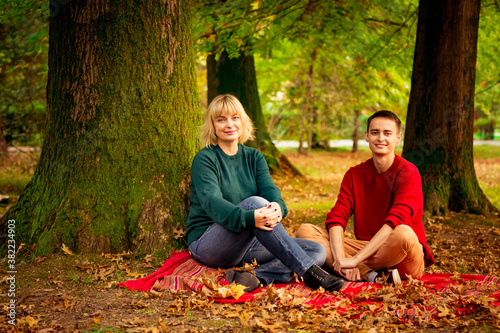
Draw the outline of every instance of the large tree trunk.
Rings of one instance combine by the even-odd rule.
[[[113,2],[102,0],[84,1],[66,1],[64,5],[60,4],[51,15],[49,27],[49,71],[47,92],[48,106],[46,134],[41,157],[34,175],[17,203],[3,218],[2,225],[9,219],[15,219],[18,243],[37,243],[37,253],[48,254],[63,243],[79,252],[121,251],[131,249],[139,252],[166,251],[175,244],[172,236],[175,227],[184,223],[188,206],[190,160],[198,149],[197,133],[200,117],[192,49],[189,2],[172,0],[151,2],[146,0]]]
[[[420,0],[418,27],[410,98],[407,119],[403,156],[415,164],[420,171],[422,178],[426,211],[431,214],[445,214],[448,210],[470,212],[483,214],[495,210],[480,188],[475,173],[473,161],[473,125],[474,91],[480,0]]]
[[[292,165],[286,157],[277,150],[268,133],[261,107],[258,91],[254,60],[253,55],[243,55],[230,59],[224,50],[217,61],[213,52],[207,58],[207,67],[208,105],[217,95],[229,93],[232,94],[239,99],[251,119],[256,128],[255,139],[247,144],[260,150],[264,155],[270,168],[273,172],[282,171],[290,172],[295,175],[300,174],[298,170]]]

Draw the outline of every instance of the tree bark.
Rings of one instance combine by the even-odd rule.
[[[16,220],[16,235],[19,243],[36,244],[37,254],[48,254],[63,243],[78,252],[110,252],[128,250],[139,252],[166,251],[179,244],[173,239],[174,229],[184,223],[188,207],[189,173],[191,161],[198,148],[197,133],[200,117],[191,35],[189,2],[172,0],[152,2],[146,0],[113,2],[102,0],[68,1],[53,8],[49,25],[49,68],[47,92],[48,107],[45,138],[39,163],[34,175],[16,204],[1,220],[3,226],[9,218]]]
[[[283,171],[291,173],[294,175],[300,175],[300,173],[290,162],[285,155],[280,154],[269,136],[262,111],[257,85],[257,80],[253,55],[243,55],[230,59],[224,50],[217,61],[215,58],[214,52],[207,57],[207,65],[208,105],[218,95],[227,93],[232,94],[239,99],[251,119],[256,128],[255,139],[246,143],[250,146],[259,149],[264,155],[271,171],[276,172]]]
[[[316,58],[317,54],[317,50],[314,48],[311,54],[311,58],[308,72],[307,76],[306,87],[306,107],[304,111],[306,115],[305,117],[306,121],[307,143],[308,143],[307,152],[310,153],[312,152],[313,142],[313,132],[314,124],[316,120],[316,116],[314,110],[314,65]]]
[[[301,129],[299,131],[299,140],[298,153],[300,154],[304,154],[307,152],[304,149],[304,132],[303,127],[301,127]],[[304,124],[303,122],[301,126],[303,126],[304,126]]]
[[[354,111],[354,128],[352,138],[353,142],[352,151],[350,152],[355,153],[358,151],[359,131],[359,124],[360,110],[356,109]]]
[[[407,126],[404,143],[403,156],[417,166],[421,173],[423,185],[425,208],[428,214],[445,214],[449,210],[485,214],[496,210],[480,189],[475,173],[473,161],[473,127],[474,91],[480,0],[420,0],[418,26],[412,78],[412,84],[407,119]]]

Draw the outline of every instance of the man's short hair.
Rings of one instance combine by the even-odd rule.
[[[368,118],[367,123],[367,132],[369,131],[370,127],[371,120],[378,117],[386,118],[394,121],[396,125],[399,134],[400,132],[401,134],[401,129],[402,125],[400,120],[397,115],[390,111],[386,110],[381,110],[376,112]]]

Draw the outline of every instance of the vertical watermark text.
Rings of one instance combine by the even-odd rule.
[[[8,276],[7,280],[9,289],[8,290],[9,303],[8,304],[8,312],[7,316],[9,317],[8,323],[15,326],[16,312],[16,276],[17,272],[16,267],[16,247],[15,238],[16,232],[15,228],[16,224],[16,221],[12,219],[13,220],[8,220],[8,224],[7,226],[8,230],[7,239],[7,255],[8,259],[7,264],[7,272]]]

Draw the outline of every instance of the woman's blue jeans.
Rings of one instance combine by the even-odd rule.
[[[295,273],[301,277],[314,264],[322,266],[326,259],[326,249],[318,243],[309,240],[291,238],[280,222],[270,232],[257,228],[247,229],[239,233],[235,233],[214,222],[204,233],[200,238],[190,244],[189,249],[194,258],[204,264],[213,267],[223,268],[238,267],[256,260],[259,265],[255,270],[256,276],[267,283],[286,283],[292,281]],[[265,198],[254,196],[244,200],[238,206],[246,210],[253,210],[263,207],[269,203]]]

